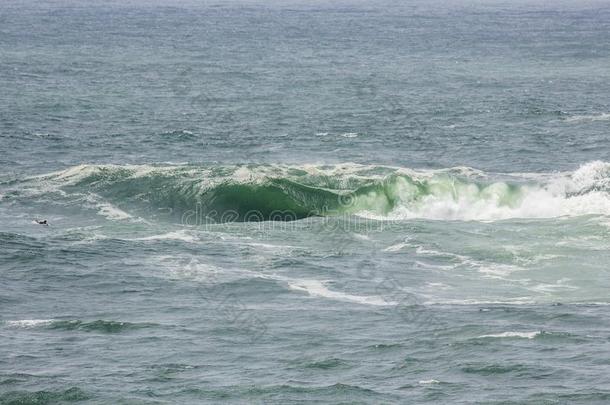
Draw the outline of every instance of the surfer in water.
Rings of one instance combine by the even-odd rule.
[[[35,221],[36,223],[41,225],[48,226],[48,223],[46,219],[45,220],[41,220],[35,219]]]

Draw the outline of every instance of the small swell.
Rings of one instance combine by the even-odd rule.
[[[130,330],[146,328],[155,325],[148,323],[136,323],[102,320],[97,320],[88,322],[77,320],[67,320],[65,321],[60,320],[52,322],[48,328],[60,330],[75,330],[88,332],[111,333],[118,333]]]
[[[96,320],[92,321],[70,320],[40,319],[31,319],[27,320],[14,320],[4,321],[5,326],[11,328],[20,328],[24,329],[39,328],[45,328],[55,330],[62,330],[107,333],[118,333],[130,330],[145,328],[153,326],[155,324],[147,323],[135,323],[107,320]]]
[[[5,404],[36,404],[59,403],[82,401],[90,399],[90,396],[83,390],[77,387],[72,387],[65,390],[53,391],[42,390],[38,391],[13,391],[0,394],[0,403]]]

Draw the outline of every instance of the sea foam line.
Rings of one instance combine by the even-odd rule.
[[[575,115],[566,119],[565,121],[568,122],[594,121],[605,121],[610,120],[610,113],[602,113],[598,114],[580,115]]]
[[[45,326],[50,324],[55,321],[52,319],[28,319],[24,320],[14,320],[4,321],[5,325],[9,327],[22,328],[31,328],[41,326]]]
[[[384,300],[382,297],[353,295],[341,292],[329,290],[322,281],[316,280],[293,280],[288,282],[289,288],[293,290],[302,291],[308,293],[310,296],[327,298],[342,301],[354,302],[359,304],[381,306],[396,305],[396,303]]]
[[[543,331],[522,332],[510,331],[494,334],[490,334],[478,336],[478,338],[522,338],[533,339],[543,333],[541,332]]]

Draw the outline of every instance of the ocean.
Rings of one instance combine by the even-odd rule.
[[[438,404],[610,404],[610,4],[602,1],[398,1],[348,0],[62,1],[3,0],[0,9],[0,404],[90,403],[95,404],[223,403]]]

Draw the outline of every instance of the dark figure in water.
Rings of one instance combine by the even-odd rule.
[[[47,220],[35,220],[38,224],[48,226]]]

